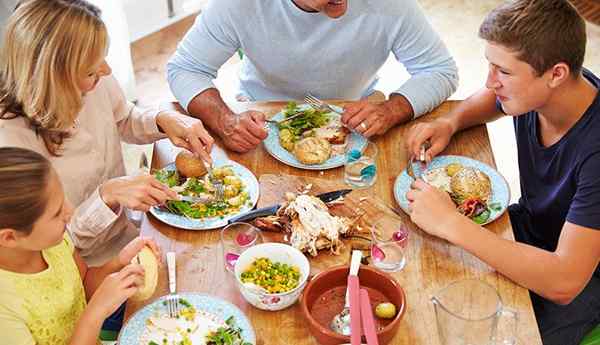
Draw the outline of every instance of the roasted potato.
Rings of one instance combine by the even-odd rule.
[[[233,197],[240,193],[240,188],[236,186],[232,185],[226,185],[224,188],[224,197],[227,198]]]
[[[238,190],[241,189],[242,185],[242,183],[241,179],[237,176],[226,176],[223,180],[224,185],[228,186],[232,186],[237,188]]]
[[[219,179],[223,179],[227,176],[232,176],[235,174],[234,173],[231,167],[226,166],[222,167],[215,168],[212,170],[212,174],[215,178]]]
[[[295,142],[295,138],[291,131],[289,129],[285,128],[279,131],[279,137],[280,145],[285,149],[288,151],[293,151]]]

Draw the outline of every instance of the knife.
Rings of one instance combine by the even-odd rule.
[[[274,205],[250,211],[246,213],[238,215],[228,220],[228,224],[239,222],[243,222],[254,219],[254,218],[267,216],[275,214],[277,210],[281,207],[281,204]],[[353,189],[343,189],[335,191],[329,192],[316,195],[317,198],[326,203],[333,201],[351,192]]]

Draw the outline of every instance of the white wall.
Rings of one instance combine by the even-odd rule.
[[[132,42],[157,31],[177,21],[190,14],[198,11],[208,0],[172,0],[175,13],[174,17],[169,18],[168,7],[168,0],[123,0],[126,15],[129,28],[129,37]]]

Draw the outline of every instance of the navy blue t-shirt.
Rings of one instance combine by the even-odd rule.
[[[541,146],[538,133],[539,127],[538,113],[534,111],[515,117],[514,122],[518,152],[518,157],[522,195],[519,201],[520,206],[528,212],[530,218],[527,223],[531,224],[530,235],[534,240],[536,246],[551,251],[556,249],[561,231],[565,221],[582,226],[600,230],[600,92],[579,120],[559,141],[548,147]],[[600,79],[585,69],[582,75],[600,90]],[[501,105],[497,102],[500,110]]]

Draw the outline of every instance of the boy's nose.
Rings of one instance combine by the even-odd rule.
[[[500,83],[499,82],[495,76],[493,72],[494,71],[489,71],[488,74],[485,85],[486,85],[487,88],[492,90],[497,89],[500,87]]]

